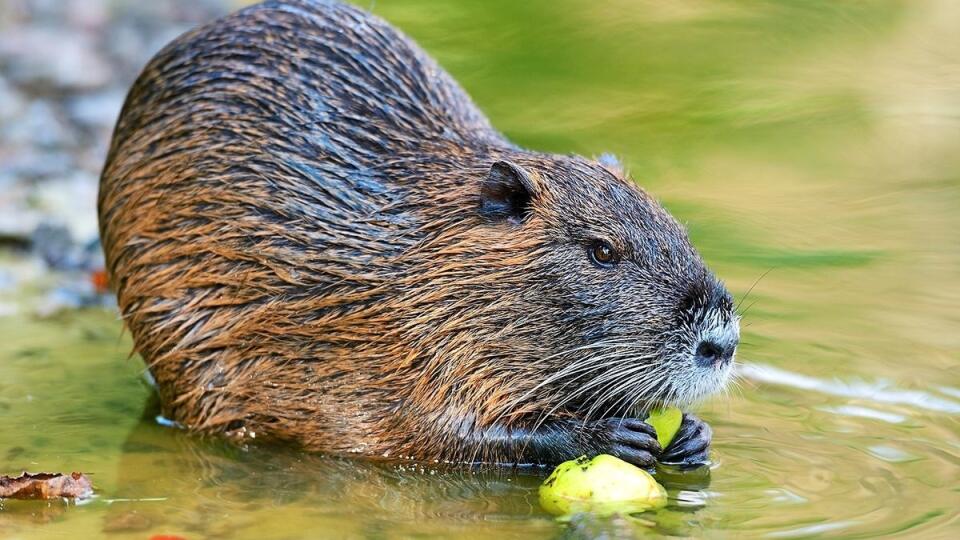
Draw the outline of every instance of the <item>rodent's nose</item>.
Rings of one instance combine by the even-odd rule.
[[[736,347],[735,343],[724,346],[715,341],[709,340],[703,340],[698,344],[695,354],[695,362],[702,367],[710,367],[716,365],[722,365],[728,363],[732,358]]]

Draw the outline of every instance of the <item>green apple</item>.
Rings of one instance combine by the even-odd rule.
[[[663,449],[666,449],[672,441],[679,429],[682,422],[683,414],[681,410],[675,407],[666,407],[652,410],[645,421],[656,429],[658,441]]]
[[[666,504],[666,491],[652,476],[645,471],[611,455],[602,454],[590,459],[585,456],[559,464],[539,488],[540,503],[545,510],[556,515],[565,515],[581,512],[591,512],[608,515],[615,513],[627,514],[659,508]]]

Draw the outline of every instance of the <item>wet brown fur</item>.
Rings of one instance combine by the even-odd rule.
[[[494,130],[458,85],[413,43],[379,19],[343,4],[289,0],[253,6],[181,36],[151,60],[131,90],[119,121],[102,178],[99,206],[103,245],[124,320],[157,383],[166,416],[196,430],[293,441],[315,451],[446,460],[518,461],[507,449],[482,443],[484,429],[531,424],[548,415],[577,417],[583,410],[563,405],[569,382],[543,385],[546,375],[584,357],[576,350],[604,338],[635,339],[646,358],[659,358],[660,382],[644,396],[616,396],[622,406],[678,398],[686,388],[670,375],[668,355],[678,306],[692,293],[715,284],[674,219],[616,170],[579,157],[550,155],[518,149]],[[495,219],[478,211],[480,186],[498,160],[507,160],[528,172],[534,195],[523,220]],[[583,246],[598,236],[608,239],[634,263],[620,270],[637,287],[612,286],[602,271],[589,266]]]

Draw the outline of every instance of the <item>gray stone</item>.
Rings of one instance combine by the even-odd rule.
[[[11,244],[25,246],[29,244],[31,235],[42,219],[40,213],[24,206],[21,196],[0,199],[0,244]]]
[[[14,121],[7,122],[4,127],[0,128],[0,133],[6,144],[31,146],[35,148],[54,149],[75,144],[75,135],[64,122],[60,119],[52,106],[46,100],[33,100]]]
[[[98,230],[96,210],[98,184],[95,175],[84,171],[74,171],[70,176],[54,179],[38,184],[31,196],[31,206],[46,216],[45,223],[58,224],[65,226],[73,239],[82,243],[86,243],[97,238]]]
[[[11,86],[1,74],[0,77],[0,122],[6,122],[11,121],[17,116],[21,114],[24,107],[24,100],[16,89]]]
[[[0,55],[8,64],[7,75],[17,84],[38,87],[52,85],[60,89],[73,90],[101,88],[111,79],[111,68],[105,59],[96,50],[94,41],[89,34],[56,27],[16,26],[0,31]]]
[[[74,168],[74,162],[72,156],[65,151],[57,150],[46,151],[26,146],[11,146],[0,148],[0,177],[11,177],[17,180],[40,179],[66,175]]]
[[[111,91],[80,95],[69,100],[67,106],[70,119],[74,122],[88,128],[110,128],[114,125],[124,101],[126,92],[118,89],[110,90]]]

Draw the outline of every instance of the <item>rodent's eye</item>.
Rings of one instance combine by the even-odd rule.
[[[610,268],[618,262],[618,255],[614,248],[607,242],[602,240],[597,240],[590,244],[588,251],[589,257],[592,263],[603,268]]]

